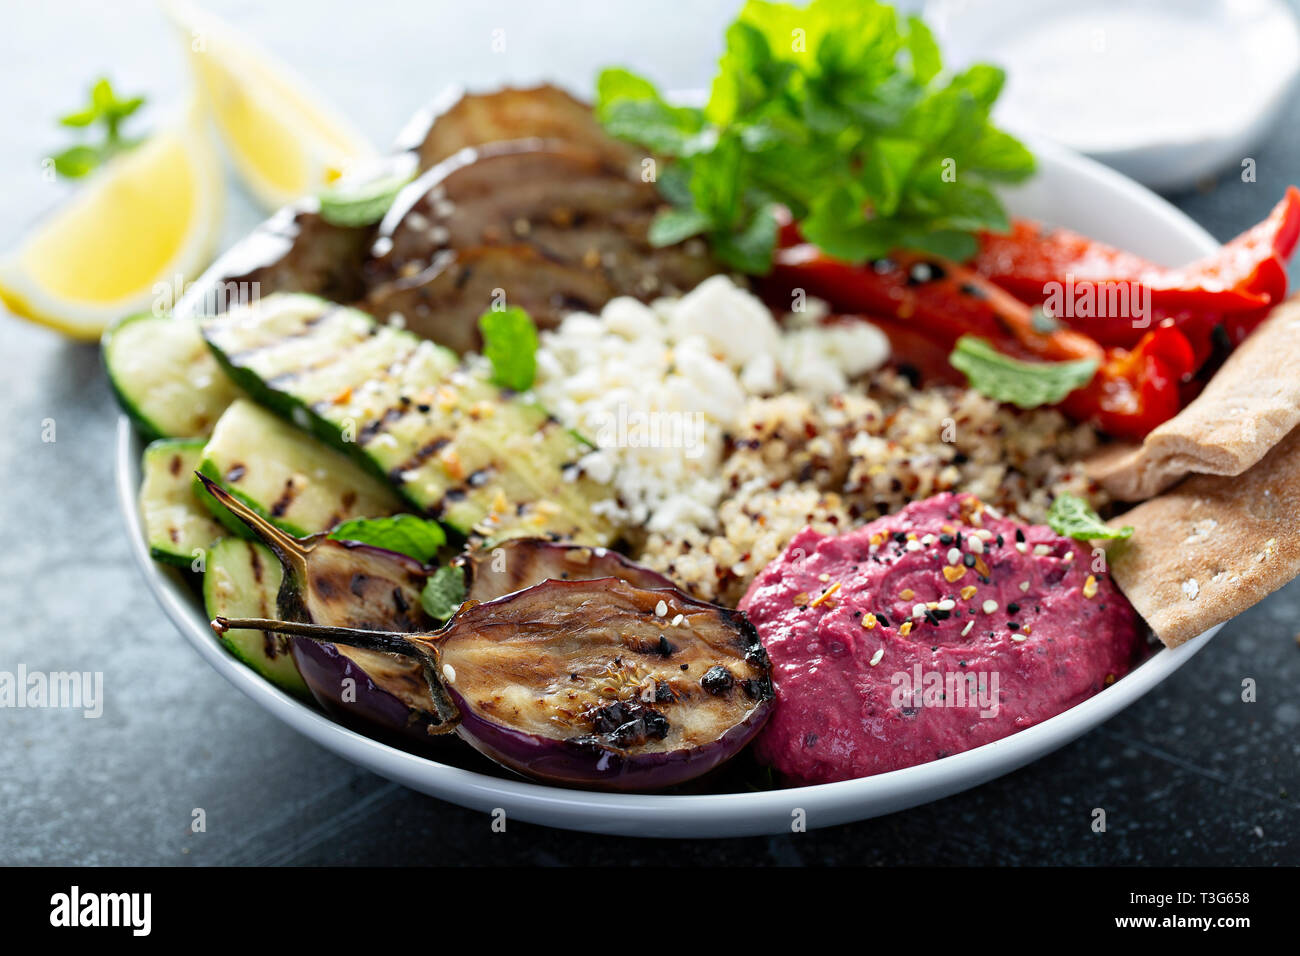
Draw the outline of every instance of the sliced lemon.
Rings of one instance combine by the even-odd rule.
[[[194,279],[212,258],[219,235],[224,184],[215,142],[197,103],[186,111],[183,121],[152,136],[149,140],[105,165],[17,249],[0,260],[0,299],[15,313],[78,339],[97,340],[109,321],[149,308],[158,291],[157,284]]]
[[[241,178],[260,203],[271,210],[332,183],[354,164],[374,159],[375,151],[368,141],[344,118],[327,105],[303,80],[253,41],[228,24],[182,0],[164,4],[170,18],[184,34],[197,83],[206,100]]]

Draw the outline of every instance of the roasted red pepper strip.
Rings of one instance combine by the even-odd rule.
[[[980,250],[971,267],[1026,302],[1042,303],[1062,293],[1068,305],[1082,295],[1091,295],[1094,303],[1104,303],[1123,284],[1128,309],[1124,314],[1098,318],[1097,312],[1077,318],[1067,311],[1059,317],[1104,344],[1133,347],[1151,326],[1171,317],[1184,332],[1201,365],[1212,353],[1211,335],[1216,325],[1223,325],[1233,344],[1241,342],[1266,314],[1269,307],[1286,297],[1286,263],[1300,237],[1300,191],[1291,186],[1268,218],[1224,246],[1219,252],[1182,268],[1168,269],[1064,229],[1043,230],[1034,223],[1017,221],[1008,235],[983,234]],[[1134,301],[1149,309],[1149,321],[1133,323]]]
[[[1180,384],[1197,369],[1197,357],[1184,333],[1170,320],[1145,332],[1133,351],[1118,346],[1106,349],[1082,333],[1063,327],[1048,332],[1036,329],[1031,308],[965,267],[934,258],[902,254],[859,267],[831,258],[809,244],[800,242],[779,250],[766,288],[772,299],[785,302],[795,288],[828,301],[836,312],[861,314],[880,324],[894,342],[923,337],[931,351],[941,350],[945,356],[962,333],[984,337],[1008,354],[1028,360],[1059,361],[1093,357],[1100,365],[1092,384],[1069,395],[1062,406],[1067,413],[1119,437],[1137,439],[1181,409]],[[912,341],[901,357],[908,364],[915,364]],[[933,365],[935,356],[921,352],[922,366]]]
[[[1087,336],[1064,327],[1046,331],[1035,328],[1032,308],[965,267],[932,257],[904,254],[859,266],[831,258],[811,244],[801,243],[777,250],[772,271],[765,284],[771,298],[788,302],[791,291],[798,289],[829,302],[836,312],[853,313],[911,325],[922,330],[941,347],[950,348],[963,333],[988,339],[1004,351],[1019,358],[1053,361],[1104,357],[1102,347]]]
[[[1045,300],[1049,283],[1064,285],[1069,277],[1076,283],[1135,283],[1150,291],[1152,308],[1173,312],[1184,310],[1228,313],[1245,311],[1280,302],[1286,291],[1285,264],[1300,238],[1300,191],[1292,186],[1266,219],[1207,257],[1180,268],[1166,268],[1064,229],[1045,230],[1033,223],[1018,220],[1007,235],[982,234],[980,251],[971,265],[975,270],[1029,303]]]
[[[1181,384],[1195,371],[1196,363],[1194,352],[1185,335],[1171,320],[1148,331],[1134,349],[1112,348],[1107,350],[1106,358],[1089,385],[1070,394],[1060,407],[1073,418],[1090,423],[1116,437],[1139,441],[1153,428],[1177,414],[1182,406]]]

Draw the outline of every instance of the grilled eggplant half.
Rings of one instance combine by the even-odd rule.
[[[284,571],[275,606],[279,618],[329,625],[395,631],[420,631],[436,624],[424,612],[419,598],[432,569],[405,555],[379,548],[330,539],[323,534],[298,539],[288,535],[202,473],[197,476],[212,497],[274,553]],[[399,734],[423,743],[428,739],[428,728],[442,722],[433,713],[421,660],[408,655],[293,639],[292,657],[313,698],[331,715],[349,725]]]
[[[769,663],[754,629],[741,612],[694,600],[674,589],[641,588],[614,577],[583,581],[550,580],[484,603],[466,603],[443,630],[433,633],[374,632],[260,620],[216,618],[213,629],[262,628],[317,640],[409,654],[422,659],[443,730],[453,730],[484,755],[524,775],[554,783],[605,790],[636,791],[663,789],[702,775],[739,752],[761,728],[774,705]]]

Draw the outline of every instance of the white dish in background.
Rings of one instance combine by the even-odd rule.
[[[1074,740],[1148,693],[1206,644],[1218,626],[1173,650],[1161,649],[1114,685],[1066,712],[1002,740],[940,760],[868,778],[786,790],[696,795],[594,793],[527,782],[506,772],[485,773],[446,764],[400,750],[350,730],[270,685],[224,651],[209,627],[200,599],[178,572],[150,560],[138,509],[141,443],[124,415],[119,422],[116,468],[118,494],[135,558],[162,608],[201,657],[254,702],[322,746],[363,767],[421,792],[487,813],[499,807],[512,819],[589,832],[654,837],[718,837],[789,833],[796,812],[801,810],[808,828],[825,827],[883,815],[954,794],[1014,770]],[[1176,265],[1215,251],[1215,240],[1182,213],[1138,185],[1093,162],[1048,144],[1032,143],[1041,167],[1031,183],[1005,194],[1011,213],[1070,227],[1163,264]],[[203,301],[202,280],[187,296],[188,301]]]
[[[953,68],[984,60],[1007,69],[1007,85],[994,114],[1005,127],[1050,139],[1101,161],[1152,188],[1169,191],[1190,187],[1200,179],[1242,164],[1275,126],[1300,69],[1300,26],[1293,11],[1280,0],[1110,0],[1081,4],[1070,0],[930,0],[924,12]]]

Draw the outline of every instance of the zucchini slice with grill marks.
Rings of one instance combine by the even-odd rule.
[[[281,565],[269,548],[257,542],[227,536],[209,548],[203,583],[204,606],[208,617],[228,616],[235,611],[252,613],[271,618],[277,617],[277,598],[283,575]],[[243,663],[278,687],[300,697],[309,698],[309,692],[292,654],[291,639],[268,631],[240,629],[227,631],[219,636],[227,650]]]
[[[236,387],[218,365],[204,343],[196,321],[144,313],[123,319],[106,331],[101,350],[108,377],[119,403],[146,439],[207,437],[222,412],[238,394]]]
[[[403,510],[403,501],[391,489],[350,458],[247,399],[237,399],[223,414],[203,450],[199,470],[261,515],[296,538],[331,529],[340,522],[357,517],[384,517]],[[213,514],[242,536],[248,533],[243,524],[234,519],[198,485],[195,491]]]
[[[591,506],[611,496],[611,489],[582,472],[578,462],[590,447],[527,397],[503,390],[489,382],[484,366],[460,363],[454,353],[405,331],[377,323],[367,314],[305,294],[278,294],[207,320],[202,330],[219,361],[253,397],[354,457],[394,484],[411,504],[465,534],[477,533],[491,539],[520,535],[556,537],[594,545],[609,544],[615,528]]]
[[[200,439],[164,439],[155,441],[146,447],[142,457],[142,483],[139,495],[140,510],[151,555],[156,560],[182,568],[198,570],[194,563],[212,543],[223,535],[223,528],[200,504],[193,491],[194,471],[198,467],[205,441]]]

